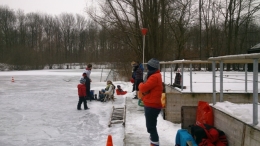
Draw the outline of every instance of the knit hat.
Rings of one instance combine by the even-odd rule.
[[[117,88],[121,88],[121,86],[119,85],[117,85]]]
[[[150,71],[153,70],[159,69],[159,65],[160,65],[158,60],[157,60],[153,58],[149,60],[147,64],[148,71],[149,69]]]
[[[84,84],[86,81],[84,78],[81,78],[80,81],[80,83]]]

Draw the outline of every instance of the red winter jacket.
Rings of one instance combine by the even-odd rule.
[[[128,92],[127,91],[123,91],[122,89],[116,89],[116,94],[119,95],[124,95]]]
[[[85,97],[86,95],[86,88],[85,84],[79,84],[77,85],[78,91],[78,96],[81,97]]]
[[[163,89],[162,82],[162,80],[161,75],[159,70],[157,70],[154,74],[150,75],[146,82],[143,82],[139,84],[139,91],[145,94],[142,99],[143,102],[146,107],[148,107],[160,109],[162,108],[161,98]]]

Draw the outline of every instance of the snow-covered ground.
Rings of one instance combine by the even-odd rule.
[[[76,110],[78,100],[77,91],[77,86],[83,70],[77,69],[69,70],[43,70],[21,71],[6,71],[0,72],[0,145],[3,146],[55,146],[59,145],[64,146],[100,146],[105,145],[109,134],[113,135],[113,142],[114,146],[123,146],[124,132],[124,127],[120,124],[114,124],[111,128],[107,127],[113,106],[122,108],[125,104],[125,98],[131,98],[135,95],[132,92],[132,84],[128,82],[117,81],[112,83],[116,85],[121,85],[122,89],[129,92],[123,96],[116,96],[115,102],[109,102],[103,103],[96,101],[88,102],[89,110]],[[252,123],[252,104],[235,104],[228,102],[224,102],[214,105],[218,108],[248,123]],[[162,119],[161,114],[158,118],[158,129],[160,137],[171,136],[173,146],[175,143],[175,137],[172,137],[182,125],[171,123]],[[106,83],[104,81],[108,71],[102,72],[98,69],[93,69],[91,75],[92,82],[91,87],[96,92],[105,87]],[[196,80],[203,82],[211,82],[211,79],[205,80],[208,77],[204,74],[197,73]],[[239,85],[243,86],[243,82],[233,84],[229,82],[226,89]],[[208,84],[204,90],[212,92],[212,84]],[[137,121],[144,121],[144,116],[142,115],[134,119]],[[146,132],[145,125],[142,129],[136,132]],[[188,74],[184,73],[184,80],[189,78]],[[13,76],[15,82],[11,82]],[[164,146],[162,140],[160,145]],[[252,82],[247,85],[251,86]],[[131,130],[135,131],[135,127]],[[260,127],[259,123],[257,126]],[[258,111],[259,114],[259,106]]]

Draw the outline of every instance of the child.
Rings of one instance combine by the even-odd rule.
[[[99,101],[103,102],[106,95],[110,96],[111,99],[114,100],[113,96],[114,92],[114,86],[112,82],[113,81],[108,80],[107,83],[107,84],[106,88],[101,90],[100,92],[99,90]]]
[[[81,110],[81,105],[83,101],[84,109],[85,110],[89,109],[86,102],[86,95],[87,97],[86,92],[86,88],[85,84],[86,80],[83,78],[80,79],[80,84],[77,85],[78,91],[78,93],[79,99],[77,107],[78,110]]]
[[[126,91],[124,91],[122,90],[120,85],[117,85],[117,87],[116,91],[117,95],[124,95],[128,92]]]

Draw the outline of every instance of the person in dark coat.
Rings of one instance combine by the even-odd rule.
[[[181,88],[181,84],[182,76],[179,68],[176,73],[175,80],[174,79],[173,87],[176,87]]]
[[[134,98],[132,99],[138,99],[137,95],[138,95],[139,88],[138,87],[141,82],[143,82],[143,71],[144,69],[142,63],[136,62],[135,62],[133,66],[134,66],[133,73],[133,75],[132,75],[134,78],[134,88],[136,92],[136,94]]]
[[[86,80],[85,84],[87,89],[86,88],[87,98],[88,99],[91,101],[93,97],[91,96],[90,89],[90,84],[92,81],[90,78],[91,71],[92,67],[92,64],[88,64],[86,69],[84,70],[83,75],[85,80]]]

